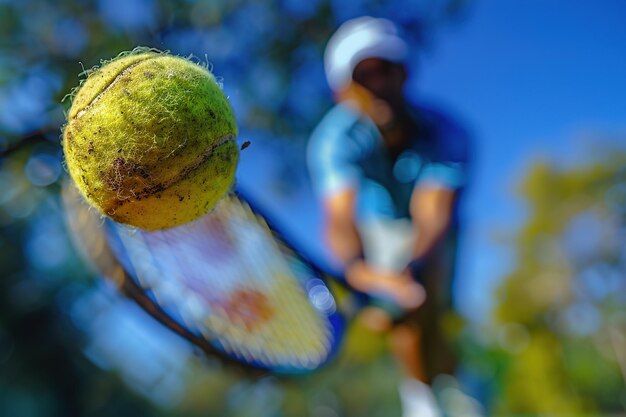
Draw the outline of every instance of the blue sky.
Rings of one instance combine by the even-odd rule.
[[[490,294],[494,286],[512,265],[512,255],[494,237],[501,233],[515,231],[524,219],[524,203],[515,195],[515,187],[532,161],[542,157],[560,166],[583,162],[593,135],[617,137],[626,131],[626,26],[623,19],[626,15],[626,3],[616,0],[585,2],[526,0],[482,0],[469,7],[466,19],[457,24],[449,25],[438,32],[431,47],[416,57],[420,66],[411,76],[409,87],[425,99],[450,110],[464,121],[475,135],[476,160],[474,182],[466,202],[467,232],[460,265],[456,297],[461,311],[472,319],[481,320],[487,317],[491,300]],[[243,152],[240,181],[243,186],[254,184],[256,190],[264,189],[264,201],[279,214],[289,229],[315,253],[323,253],[319,235],[312,231],[319,227],[319,213],[304,189],[302,197],[293,201],[275,200],[266,187],[259,187],[260,166],[267,175],[280,175],[271,151],[266,154]]]
[[[493,238],[498,231],[514,230],[524,218],[523,203],[515,195],[515,187],[531,162],[538,158],[545,158],[559,166],[583,161],[590,135],[611,136],[626,132],[626,26],[623,19],[626,15],[626,3],[617,1],[576,2],[564,1],[510,1],[484,0],[476,2],[466,21],[441,33],[434,48],[422,61],[422,69],[414,84],[422,93],[455,109],[471,126],[476,136],[477,163],[475,180],[466,205],[470,222],[461,270],[459,299],[463,310],[474,317],[484,316],[488,304],[481,302],[483,294],[509,269],[511,258]]]

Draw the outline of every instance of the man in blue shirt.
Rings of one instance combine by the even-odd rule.
[[[346,279],[351,286],[371,296],[372,304],[366,315],[370,327],[391,332],[392,351],[408,375],[399,390],[405,416],[435,417],[441,414],[428,387],[436,375],[454,372],[454,358],[442,330],[442,320],[451,308],[450,286],[453,273],[458,225],[458,202],[467,181],[468,137],[460,127],[441,113],[423,106],[409,103],[404,93],[406,46],[391,21],[362,17],[344,23],[330,39],[325,54],[325,68],[328,81],[338,104],[328,112],[313,133],[308,150],[308,164],[315,188],[323,203],[326,237],[331,250],[344,265]]]

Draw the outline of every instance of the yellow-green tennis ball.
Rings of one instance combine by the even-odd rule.
[[[73,98],[63,135],[63,144],[67,168],[76,185],[89,202],[104,214],[119,222],[149,230],[168,228],[194,220],[208,212],[232,185],[238,158],[238,149],[234,139],[237,133],[236,121],[230,104],[214,77],[207,69],[186,59],[152,51],[134,52],[111,61],[90,73]]]

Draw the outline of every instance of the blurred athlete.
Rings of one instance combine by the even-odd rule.
[[[454,357],[442,329],[442,321],[451,309],[451,281],[454,269],[458,226],[458,202],[468,178],[468,138],[465,132],[445,115],[409,100],[405,93],[407,46],[390,20],[362,17],[344,23],[330,39],[325,52],[325,71],[337,105],[330,110],[312,134],[308,151],[308,163],[314,186],[322,201],[325,217],[325,232],[330,248],[343,264],[348,284],[372,297],[371,306],[364,314],[368,326],[379,331],[391,331],[391,349],[407,376],[400,388],[404,416],[409,417],[432,417],[441,415],[429,386],[437,375],[454,373]]]

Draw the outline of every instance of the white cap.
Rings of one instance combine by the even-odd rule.
[[[351,81],[354,69],[358,63],[368,58],[379,58],[395,62],[403,62],[407,55],[407,46],[404,40],[398,36],[398,31],[396,27],[391,21],[380,18],[374,18],[365,16],[350,20],[341,25],[328,42],[324,56],[325,71],[328,82],[332,90],[339,91]]]

